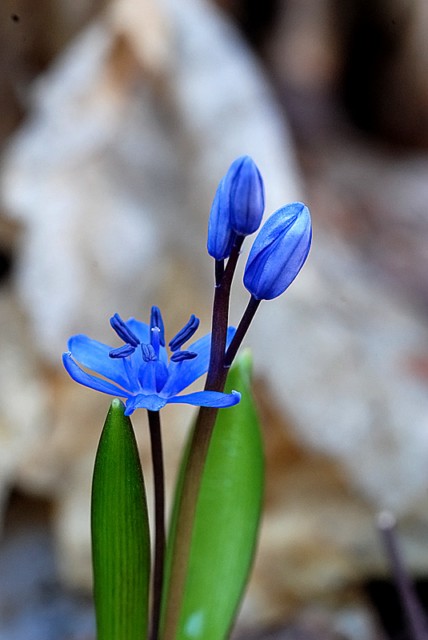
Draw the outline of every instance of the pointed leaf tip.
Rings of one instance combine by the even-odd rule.
[[[124,415],[125,407],[122,401],[116,398],[111,403],[101,436],[96,456],[92,487],[91,522],[94,589],[97,629],[97,640],[117,640],[121,638],[128,640],[143,640],[147,637],[150,564],[150,550],[149,529],[144,481],[137,446],[131,421]]]

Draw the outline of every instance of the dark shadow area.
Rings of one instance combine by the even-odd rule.
[[[365,588],[367,596],[372,605],[381,625],[385,632],[386,636],[392,640],[414,640],[410,632],[409,628],[396,587],[392,581],[384,579],[372,579],[366,583]],[[415,591],[425,611],[427,610],[428,600],[428,579],[419,579],[414,582]]]
[[[11,254],[7,249],[0,247],[0,285],[4,283],[9,277],[11,273],[13,264],[13,260]]]
[[[9,640],[95,640],[92,603],[89,598],[66,590],[60,583],[56,567],[52,532],[50,524],[51,506],[48,501],[13,492],[7,506],[4,529],[0,542],[0,637]]]

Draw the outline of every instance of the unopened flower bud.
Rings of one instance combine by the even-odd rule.
[[[310,249],[312,234],[311,220],[309,210],[304,204],[298,202],[287,205],[277,211],[266,221],[255,240],[249,255],[244,275],[244,285],[256,300],[275,298],[284,292],[296,277],[305,262]]]
[[[208,234],[207,249],[209,254],[217,260],[223,260],[229,257],[233,244],[236,235],[230,225],[229,200],[226,180],[225,176],[221,181],[217,189],[210,213],[208,228]]]
[[[219,261],[229,257],[233,244],[236,235],[245,236],[251,234],[258,229],[263,215],[264,207],[264,190],[263,181],[259,171],[253,160],[248,156],[242,156],[234,161],[220,183],[215,196],[210,215],[208,231],[208,241],[207,245],[209,254]]]
[[[229,186],[230,223],[232,228],[237,234],[246,236],[252,234],[259,228],[263,215],[265,203],[263,180],[257,167],[253,160],[248,156],[243,156],[233,162],[228,172]]]

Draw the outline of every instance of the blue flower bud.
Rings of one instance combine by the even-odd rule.
[[[256,165],[249,156],[242,156],[234,161],[220,183],[214,199],[209,220],[207,249],[210,255],[218,260],[226,259],[230,254],[236,235],[249,235],[258,229],[263,215],[264,207],[264,190],[263,181]]]
[[[234,161],[231,166],[227,175],[229,187],[230,225],[237,234],[246,236],[252,234],[259,228],[263,215],[265,203],[263,180],[257,167],[253,160],[248,156],[243,156]]]
[[[209,219],[207,249],[209,254],[217,260],[223,260],[229,257],[233,244],[236,235],[230,225],[229,200],[229,193],[226,179],[226,175],[219,184],[213,202]]]
[[[312,234],[311,220],[309,210],[304,204],[297,202],[285,206],[273,214],[265,223],[255,240],[249,255],[244,275],[244,284],[254,298],[258,300],[275,298],[284,292],[296,277],[305,262],[310,249]]]

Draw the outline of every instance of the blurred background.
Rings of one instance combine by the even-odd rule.
[[[192,312],[202,318],[202,330],[209,330],[213,267],[205,249],[207,220],[216,185],[235,157],[250,153],[265,176],[267,215],[286,202],[302,199],[311,209],[314,225],[313,250],[301,275],[281,299],[262,305],[247,341],[254,353],[256,394],[264,425],[267,465],[266,504],[257,560],[236,628],[235,638],[371,640],[408,637],[376,525],[377,512],[386,509],[396,514],[402,555],[423,600],[428,586],[428,86],[428,4],[423,0],[158,0],[37,0],[2,0],[0,10],[0,638],[15,640],[93,640],[89,533],[89,495],[93,457],[109,400],[70,382],[59,360],[70,335],[81,332],[111,343],[108,319],[114,312],[146,320],[152,303],[162,307],[169,336],[180,328]],[[190,413],[178,408],[163,411],[169,488]],[[151,495],[145,415],[135,419]],[[237,278],[231,322],[238,322],[247,297]]]

